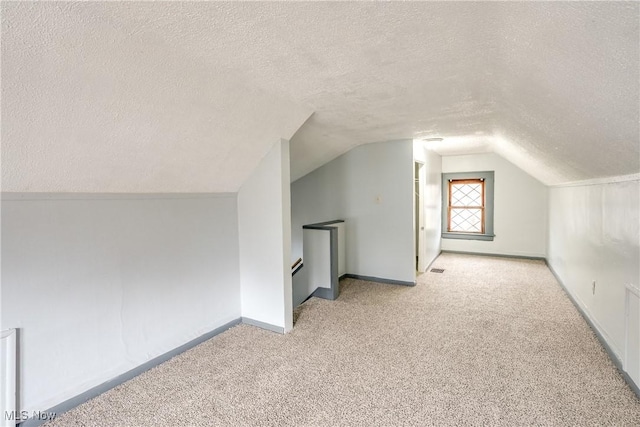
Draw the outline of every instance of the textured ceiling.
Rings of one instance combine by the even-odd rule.
[[[298,178],[359,144],[379,141],[437,136],[446,138],[433,148],[442,154],[496,151],[547,184],[640,172],[639,4],[635,2],[511,3],[404,3],[204,3],[200,2],[2,3],[2,191],[165,192],[200,192],[236,191],[278,137],[291,138],[292,179]]]

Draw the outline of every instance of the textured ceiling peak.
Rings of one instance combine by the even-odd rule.
[[[277,138],[291,138],[292,178],[296,179],[361,143],[426,136],[463,137],[470,141],[490,138],[490,147],[524,169],[535,169],[538,178],[547,184],[639,172],[639,3],[491,3],[407,2],[395,3],[326,2],[298,3],[190,2],[6,3],[2,3],[2,178],[4,191],[158,192],[236,191]]]

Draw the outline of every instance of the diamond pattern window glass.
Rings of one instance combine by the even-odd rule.
[[[458,180],[449,180],[448,232],[484,233],[485,201],[484,193],[485,187],[484,179],[462,179]]]
[[[455,239],[489,241],[493,241],[495,236],[494,231],[494,193],[495,175],[494,171],[467,171],[463,172],[450,172],[442,174],[442,239]]]

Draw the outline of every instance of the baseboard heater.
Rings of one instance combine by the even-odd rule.
[[[2,362],[0,368],[0,410],[2,411],[0,415],[0,426],[5,427],[14,427],[16,424],[16,360],[16,329],[10,329],[1,331],[1,357]]]
[[[626,285],[625,300],[625,335],[624,358],[624,370],[640,389],[640,289],[630,284]]]

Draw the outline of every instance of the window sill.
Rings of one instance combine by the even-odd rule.
[[[449,239],[456,239],[473,240],[490,241],[494,240],[495,235],[491,234],[482,234],[470,233],[448,232],[442,232],[442,238]]]

